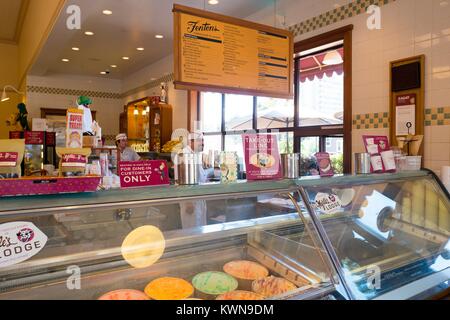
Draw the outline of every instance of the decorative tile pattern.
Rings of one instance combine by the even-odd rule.
[[[294,33],[294,36],[298,36],[327,26],[341,21],[358,15],[366,12],[368,7],[372,5],[384,6],[397,0],[357,0],[342,6],[333,10],[327,12],[301,22],[288,28],[288,30]]]
[[[374,113],[358,115],[354,115],[353,120],[353,130],[366,129],[385,129],[389,128],[389,112],[382,112],[380,113]]]
[[[148,90],[154,88],[159,87],[162,82],[170,82],[174,81],[174,73],[171,73],[153,81],[147,83],[141,86],[128,91],[122,94],[121,97],[124,98],[142,91]]]
[[[450,107],[446,107],[442,108],[434,108],[426,109],[425,112],[425,126],[437,126],[450,125]]]
[[[37,93],[53,95],[59,95],[82,96],[80,95],[88,96],[93,98],[112,99],[121,99],[120,93],[104,92],[95,91],[81,90],[70,89],[58,88],[47,87],[35,86],[27,86],[27,92],[33,93]]]
[[[103,135],[103,137],[105,140],[105,145],[114,145],[115,143],[115,139],[116,135]]]

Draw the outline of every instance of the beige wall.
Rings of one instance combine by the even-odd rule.
[[[75,106],[76,99],[81,95],[83,91],[94,91],[98,96],[92,96],[93,103],[91,108],[97,112],[97,120],[102,129],[103,135],[116,135],[119,131],[119,116],[123,109],[122,99],[118,98],[110,98],[100,97],[110,93],[119,96],[121,89],[122,82],[119,80],[113,80],[90,77],[85,77],[66,75],[55,75],[50,77],[27,76],[27,85],[30,87],[39,87],[40,91],[32,90],[27,91],[27,105],[30,118],[40,118],[41,112],[41,108],[49,108],[64,109]],[[77,95],[70,95],[67,90],[78,90]],[[59,89],[57,94],[53,89]]]
[[[23,90],[25,87],[25,82],[27,73],[37,57],[51,30],[66,0],[31,0],[25,18],[19,43],[19,83]]]
[[[3,91],[4,86],[11,85],[17,88],[18,86],[18,46],[14,45],[0,43],[0,95]],[[14,92],[8,92],[10,100],[6,102],[0,102],[0,139],[8,139],[9,129],[6,125],[5,122],[9,115],[17,111],[16,107],[22,98]]]

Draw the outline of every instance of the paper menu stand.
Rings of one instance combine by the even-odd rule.
[[[394,154],[390,147],[389,140],[387,136],[372,136],[364,135],[363,139],[366,151],[366,152],[370,154],[371,162],[371,172],[375,173],[396,172],[397,169],[396,166]]]

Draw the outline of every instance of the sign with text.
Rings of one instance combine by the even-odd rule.
[[[151,160],[149,161],[127,162],[123,161],[119,162],[119,173],[121,188],[132,188],[152,186],[163,185],[169,185],[170,183],[168,172],[168,166],[166,161],[160,160]]]
[[[82,148],[83,144],[83,116],[84,112],[80,109],[67,109],[67,118],[66,141],[66,148]]]
[[[242,137],[245,157],[247,180],[264,180],[281,179],[282,177],[280,154],[279,154],[277,137],[274,135],[250,134],[244,134]]]
[[[48,238],[46,235],[31,222],[11,222],[0,225],[0,268],[18,264],[31,258],[40,252],[46,245]]]
[[[45,132],[39,131],[26,131],[25,134],[25,144],[28,145],[44,145],[45,136]]]
[[[416,114],[416,106],[417,94],[406,94],[404,95],[400,95],[396,97],[396,136],[404,136],[410,134],[415,135],[416,129],[416,122],[415,118]]]
[[[331,161],[330,156],[330,154],[325,152],[319,152],[315,154],[316,159],[318,164],[320,176],[323,177],[329,177],[334,176],[334,172]]]
[[[0,152],[0,167],[16,167],[18,159],[18,153],[16,152]]]
[[[175,5],[173,10],[174,14],[175,55],[175,85],[177,89],[205,90],[232,93],[285,98],[293,98],[293,34],[289,31],[217,14],[187,7]]]

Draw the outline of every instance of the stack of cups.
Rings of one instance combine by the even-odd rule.
[[[450,192],[450,166],[443,166],[441,170],[441,179],[443,183],[449,192]]]

